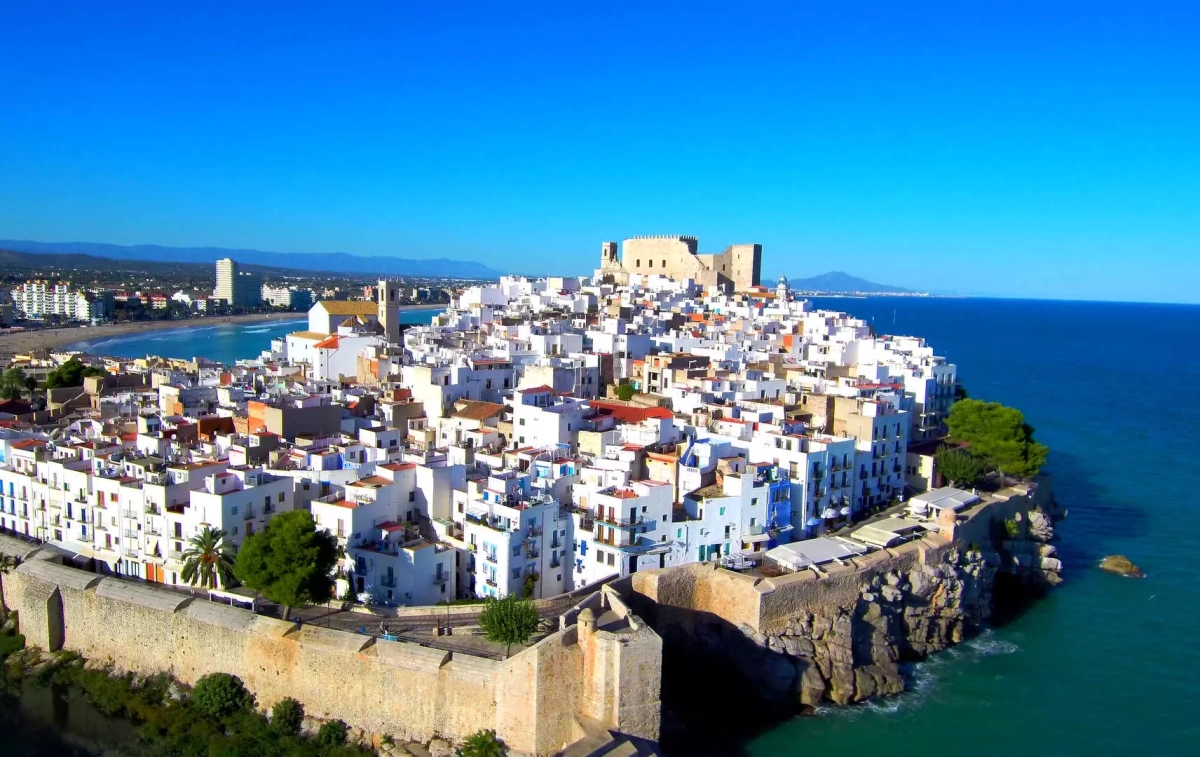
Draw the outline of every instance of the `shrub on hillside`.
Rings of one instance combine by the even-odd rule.
[[[496,735],[495,730],[481,730],[471,735],[456,753],[458,757],[504,757],[508,754],[506,746]]]
[[[192,693],[190,703],[198,712],[215,719],[222,719],[241,710],[254,708],[254,696],[246,689],[240,678],[224,673],[214,673],[202,677],[198,680]]]
[[[276,703],[271,710],[271,726],[283,733],[296,734],[300,732],[304,715],[304,710],[302,704],[294,698],[286,697]]]
[[[316,742],[322,745],[331,747],[343,745],[346,741],[348,730],[346,723],[339,719],[325,722],[320,728],[316,736]]]

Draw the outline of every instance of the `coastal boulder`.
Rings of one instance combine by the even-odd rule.
[[[1129,577],[1144,578],[1145,574],[1130,560],[1126,557],[1122,555],[1111,555],[1102,559],[1099,565],[1101,569]]]

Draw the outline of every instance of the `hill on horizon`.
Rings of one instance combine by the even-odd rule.
[[[895,286],[875,283],[840,271],[833,271],[810,277],[787,277],[789,286],[793,289],[804,291],[831,293],[873,293],[904,294],[913,293],[913,290]]]
[[[154,263],[179,263],[212,264],[219,259],[229,257],[241,264],[284,269],[320,272],[353,272],[383,275],[435,278],[498,279],[501,273],[476,261],[458,261],[446,259],[412,259],[381,256],[360,256],[347,253],[287,253],[214,247],[181,248],[157,245],[121,245],[87,242],[39,242],[27,240],[0,240],[0,248],[29,253],[80,254],[110,259]]]

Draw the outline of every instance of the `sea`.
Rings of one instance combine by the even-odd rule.
[[[1200,384],[1200,306],[955,298],[814,298],[815,307],[845,311],[872,322],[879,333],[921,336],[957,366],[959,378],[971,397],[1020,407],[1039,440],[1052,448],[1048,470],[1069,517],[1058,527],[1066,583],[1015,620],[911,667],[908,691],[897,697],[846,708],[820,708],[816,716],[795,718],[743,738],[740,753],[756,757],[839,755],[1160,755],[1195,754],[1200,748],[1200,586],[1200,530],[1194,520],[1200,509],[1189,485],[1200,479],[1200,402],[1188,394]],[[215,328],[200,352],[217,360],[253,356],[295,325]],[[154,353],[191,357],[193,337],[160,332],[116,340],[103,350],[130,355]],[[1118,553],[1130,557],[1149,576],[1142,581],[1105,573],[1096,567],[1103,556]],[[738,682],[713,680],[713,690],[735,691]],[[739,733],[740,723],[707,724]]]
[[[307,315],[298,314],[293,318],[271,321],[247,323],[210,323],[204,320],[190,320],[186,326],[98,339],[88,339],[69,345],[66,349],[79,350],[116,357],[139,358],[150,355],[171,358],[189,359],[200,357],[230,365],[240,359],[256,359],[262,351],[270,348],[272,340],[306,328]],[[444,312],[444,307],[409,308],[400,312],[400,323],[405,324],[428,324],[433,316]]]

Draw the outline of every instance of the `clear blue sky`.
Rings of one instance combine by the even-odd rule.
[[[926,289],[1022,296],[1200,302],[1200,2],[801,2],[784,3],[441,3],[6,3],[0,9],[0,238],[256,248],[481,260],[504,271],[583,273],[595,266],[601,240],[651,233],[695,233],[707,252],[749,240],[764,244],[764,275],[812,275],[836,268],[880,282]]]

